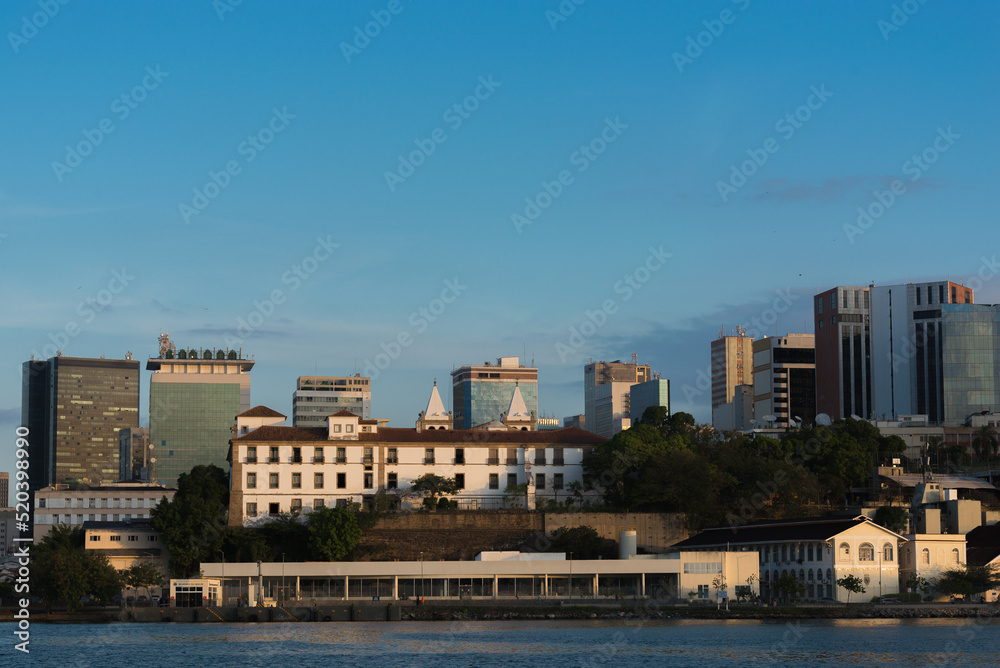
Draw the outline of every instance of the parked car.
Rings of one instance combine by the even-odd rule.
[[[161,598],[159,595],[153,595],[149,598],[153,604],[157,604],[160,602]]]
[[[900,599],[895,597],[883,597],[879,600],[881,604],[897,604],[901,603]]]

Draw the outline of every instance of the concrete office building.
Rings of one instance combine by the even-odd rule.
[[[754,385],[738,385],[735,390],[733,400],[714,408],[712,412],[712,424],[715,429],[722,431],[741,430],[748,430],[753,428],[755,419],[754,406]]]
[[[250,371],[254,365],[253,361],[242,359],[237,351],[206,349],[176,350],[167,333],[160,337],[160,356],[148,360],[147,369],[153,372],[150,378],[150,438],[156,452],[156,482],[175,488],[179,474],[189,472],[194,466],[211,464],[225,469],[228,465],[226,458],[235,416],[250,408]]]
[[[901,415],[924,414],[933,425],[945,421],[944,390],[944,312],[949,305],[972,305],[975,295],[970,288],[948,281],[926,283],[871,287],[873,414],[879,419],[895,419]],[[952,363],[960,363],[964,354],[958,346],[953,354]],[[955,345],[972,343],[968,339]]]
[[[0,472],[0,508],[4,508],[8,507],[9,499],[9,474],[6,472]]]
[[[73,488],[66,485],[56,485],[37,490],[34,496],[34,522],[33,537],[36,542],[48,534],[52,527],[60,525],[81,526],[88,521],[111,522],[150,518],[150,510],[155,507],[164,499],[171,500],[177,490],[149,483],[114,483],[101,486],[81,486]]]
[[[500,419],[501,413],[508,408],[516,385],[519,389],[529,413],[538,416],[537,368],[524,366],[517,357],[503,357],[498,359],[495,365],[488,362],[478,365],[463,366],[451,371],[454,424],[456,429],[468,429]]]
[[[841,419],[855,415],[867,419],[872,418],[872,385],[871,296],[869,287],[839,286],[814,296],[814,313],[816,357],[816,411],[825,413],[833,419]]]
[[[345,409],[363,419],[371,419],[371,391],[370,378],[357,375],[350,377],[334,377],[302,376],[298,378],[296,390],[293,395],[293,427],[323,427],[326,423],[326,417]]]
[[[139,393],[139,361],[132,361],[130,353],[124,360],[78,358],[58,356],[45,361],[32,360],[24,363],[22,369],[22,424],[28,431],[31,490],[68,480],[86,481],[91,484],[117,481],[119,473],[119,433],[121,429],[138,427]]]
[[[15,553],[13,538],[19,537],[16,520],[16,509],[10,508],[0,507],[0,561],[4,560]]]
[[[758,422],[769,422],[764,426],[787,427],[800,419],[804,424],[813,422],[816,415],[815,390],[815,359],[814,338],[813,334],[787,334],[780,337],[766,337],[754,342],[754,413]],[[766,417],[774,415],[775,420],[767,421]]]
[[[588,430],[608,438],[627,426],[623,423],[630,420],[630,396],[629,391],[632,385],[652,380],[652,375],[649,365],[638,364],[633,354],[633,361],[625,364],[619,360],[611,362],[592,362],[584,366],[585,425]]]
[[[735,388],[739,385],[753,385],[753,340],[741,326],[734,330],[732,335],[726,336],[721,329],[719,338],[711,343],[712,409],[732,401],[735,395]]]

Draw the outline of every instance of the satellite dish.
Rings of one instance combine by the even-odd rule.
[[[859,421],[863,420],[863,418],[857,415],[852,413],[850,417],[855,420]]]
[[[815,421],[817,425],[824,426],[830,426],[832,423],[831,417],[825,413],[821,413],[816,416]]]
[[[777,417],[774,415],[764,415],[762,419],[767,422],[769,423],[773,422],[777,420]]]

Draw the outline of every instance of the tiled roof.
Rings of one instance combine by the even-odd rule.
[[[716,527],[707,529],[688,539],[671,546],[677,548],[689,548],[739,544],[778,542],[783,541],[825,541],[851,528],[867,522],[876,527],[884,528],[863,518],[857,517],[848,519],[838,518],[810,518],[769,522],[761,522],[733,527]]]
[[[341,410],[329,416],[330,417],[358,417],[353,413],[345,409],[341,409]]]
[[[523,444],[537,443],[575,445],[597,445],[605,442],[609,439],[575,427],[569,427],[557,430],[535,431],[437,430],[427,430],[419,432],[412,428],[396,428],[382,427],[375,433],[360,433],[357,440],[362,442],[415,443],[425,442],[466,444],[470,446],[487,443],[492,444],[518,443]],[[235,439],[239,442],[284,441],[324,441],[340,444],[351,444],[353,440],[329,440],[327,428],[302,428],[283,426],[264,426]]]
[[[1000,556],[1000,524],[985,526],[980,526],[966,534],[967,561],[971,564],[982,565],[989,563]]]
[[[259,405],[241,413],[235,417],[237,418],[272,417],[279,417],[285,419],[287,416],[265,406]]]

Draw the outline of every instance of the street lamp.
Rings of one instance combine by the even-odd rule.
[[[279,606],[284,604],[285,576],[284,568],[285,560],[285,553],[282,553],[282,580],[281,591],[279,595]]]
[[[258,572],[258,586],[257,605],[259,606],[263,604],[263,593],[262,570],[262,562],[257,560]]]
[[[424,596],[424,589],[425,591],[424,582],[423,557],[423,553],[421,550],[420,555],[421,589],[421,594],[420,592],[421,600]]]
[[[224,608],[226,604],[225,589],[225,577],[224,573],[225,563],[225,555],[223,549],[215,550],[222,555],[222,576],[221,581],[222,601],[222,605]]]
[[[569,551],[569,572],[568,591],[569,601],[572,602],[572,561],[573,553]]]

